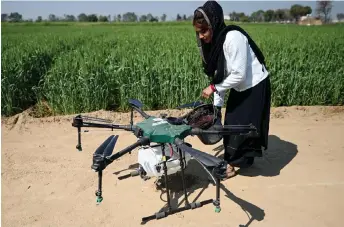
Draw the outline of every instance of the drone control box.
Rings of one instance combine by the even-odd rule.
[[[191,129],[192,128],[188,125],[183,124],[179,125],[170,124],[167,120],[167,119],[156,117],[150,117],[135,125],[143,131],[143,136],[148,137],[151,142],[160,143],[174,143],[174,142],[176,138],[183,139],[188,135]]]

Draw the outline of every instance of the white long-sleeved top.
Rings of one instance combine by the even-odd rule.
[[[214,92],[214,105],[223,107],[224,102],[224,97],[227,90],[232,88],[240,92],[253,87],[266,78],[269,74],[265,67],[261,64],[258,59],[249,45],[248,40],[243,34],[238,31],[234,30],[227,33],[226,38],[224,42],[223,47],[225,59],[225,76],[223,81],[219,84],[215,84],[216,92]]]

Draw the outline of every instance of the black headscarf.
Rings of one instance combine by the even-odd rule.
[[[212,31],[213,32],[212,37],[211,43],[206,43],[202,40],[199,37],[198,33],[196,31],[196,37],[198,45],[203,61],[203,65],[206,72],[207,65],[209,65],[210,58],[212,50],[214,47],[216,43],[216,39],[221,31],[222,30],[226,27],[225,22],[224,24],[224,19],[222,7],[215,1],[208,1],[202,6],[197,8],[195,12],[200,11],[207,22],[208,26]]]
[[[235,25],[231,25],[227,26],[224,22],[224,16],[222,8],[216,1],[208,1],[202,6],[197,8],[195,12],[200,11],[203,15],[208,24],[212,31],[212,38],[210,43],[206,43],[199,39],[198,33],[196,31],[196,37],[198,45],[203,61],[203,66],[205,74],[212,78],[212,83],[219,83],[223,80],[224,72],[224,63],[223,44],[225,40],[227,32],[231,30],[237,30],[246,36],[251,47],[257,56],[260,62],[265,65],[264,57],[258,47],[246,32],[240,27]]]

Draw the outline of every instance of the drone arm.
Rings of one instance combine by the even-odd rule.
[[[135,126],[131,125],[119,125],[111,124],[111,121],[105,119],[97,118],[86,116],[79,115],[73,118],[72,126],[77,128],[78,130],[78,143],[76,147],[80,152],[82,150],[81,141],[81,128],[84,127],[104,128],[113,129],[120,129],[128,131],[135,131]],[[90,121],[95,121],[99,123],[92,122]]]
[[[214,125],[214,130],[204,130],[197,128],[192,128],[190,134],[193,135],[210,134],[225,135],[246,135],[254,137],[258,135],[258,134],[255,127],[253,126],[226,126]]]
[[[98,172],[103,170],[110,164],[115,160],[139,146],[146,145],[150,143],[150,141],[148,138],[144,137],[142,137],[135,143],[131,145],[116,153],[109,156],[105,155],[101,153],[95,153],[93,156],[93,163],[91,167],[94,171]]]
[[[133,131],[133,126],[129,125],[124,125],[106,124],[99,123],[87,122],[81,122],[81,124],[77,124],[73,123],[72,125],[75,127],[79,128],[84,127],[104,128],[115,129],[122,129],[128,131]]]
[[[245,132],[251,131],[255,131],[257,130],[256,127],[251,124],[247,125],[213,125],[213,128],[216,130],[220,130],[220,131],[224,130],[231,131],[247,131]]]
[[[149,138],[145,137],[143,137],[138,140],[138,141],[131,145],[116,153],[106,158],[111,162],[112,162],[125,154],[129,152],[130,152],[136,148],[140,146],[148,145],[150,142]]]

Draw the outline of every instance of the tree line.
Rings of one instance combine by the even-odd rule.
[[[270,9],[265,11],[261,10],[255,11],[250,16],[242,12],[236,12],[234,11],[224,16],[229,16],[229,21],[250,22],[271,22],[292,21],[296,22],[300,20],[301,17],[312,13],[312,8],[309,6],[305,6],[298,4],[294,4],[288,9],[278,9],[274,10]],[[159,17],[158,16],[154,16],[150,13],[146,15],[138,15],[133,12],[127,12],[127,13],[115,15],[111,17],[111,15],[101,15],[80,13],[78,16],[70,15],[64,15],[63,17],[59,17],[51,13],[46,20],[43,20],[42,16],[38,16],[35,21],[36,22],[48,21],[51,22],[59,21],[72,22],[140,22],[151,22],[166,21],[167,15],[165,14]],[[315,13],[317,18],[323,20],[325,23],[330,21],[330,14],[332,7],[332,1],[317,1]],[[17,12],[13,12],[8,15],[4,13],[1,16],[2,21],[15,22],[33,22],[32,18],[24,21],[22,15]],[[177,14],[175,21],[186,21],[194,19],[192,15],[189,16]],[[344,13],[337,13],[337,20],[344,20]]]
[[[38,16],[34,22],[41,22],[45,21],[54,22],[60,21],[61,22],[117,22],[115,21],[122,22],[146,22],[165,21],[168,15],[163,14],[160,18],[151,14],[143,15],[139,16],[132,12],[127,12],[127,13],[115,15],[112,18],[111,15],[101,15],[80,13],[80,14],[76,16],[72,15],[68,15],[66,14],[62,17],[57,16],[54,14],[49,14],[47,19],[43,19],[42,16]],[[17,12],[13,12],[9,14],[3,13],[1,16],[2,21],[11,22],[33,22],[33,19],[23,20],[23,16]]]
[[[292,5],[289,9],[278,9],[274,10],[270,9],[265,11],[259,10],[254,12],[250,15],[246,15],[242,12],[236,12],[234,11],[229,14],[230,21],[251,22],[272,22],[291,21],[298,22],[302,16],[306,16],[313,13],[317,16],[313,18],[320,19],[326,23],[330,21],[330,17],[332,8],[332,1],[316,1],[316,6],[315,13],[310,6],[305,6],[300,4],[296,4]],[[343,17],[343,13],[337,13],[337,19],[340,20],[344,19]]]

